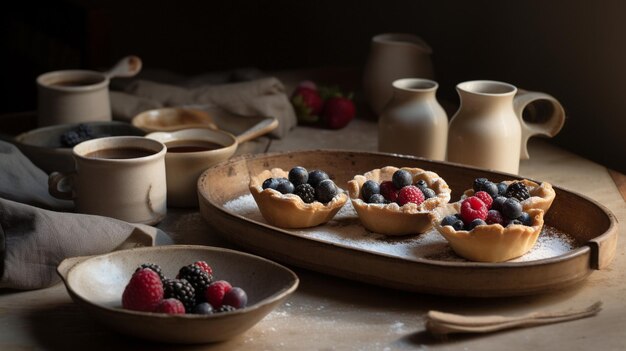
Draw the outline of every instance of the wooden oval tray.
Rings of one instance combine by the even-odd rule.
[[[345,223],[358,223],[358,218],[345,218],[306,230],[286,230],[269,225],[259,216],[243,215],[233,204],[249,195],[249,176],[274,167],[289,169],[297,165],[310,169],[324,169],[342,189],[354,175],[385,166],[416,167],[436,172],[445,179],[452,190],[452,201],[457,200],[465,189],[469,188],[476,177],[485,177],[495,182],[519,178],[512,175],[449,163],[432,161],[412,157],[378,153],[323,150],[302,151],[242,156],[224,162],[205,171],[198,181],[200,212],[211,228],[226,239],[255,253],[282,262],[328,274],[393,288],[426,293],[459,296],[507,296],[536,294],[564,288],[582,281],[595,270],[605,268],[614,258],[617,240],[617,222],[615,216],[602,205],[584,196],[555,186],[556,198],[545,218],[546,227],[570,237],[576,244],[570,249],[553,257],[528,260],[519,262],[485,263],[441,259],[435,256],[417,255],[415,249],[425,245],[418,237],[382,238],[373,233],[352,234],[350,240],[341,238]],[[436,232],[421,234],[434,236]]]

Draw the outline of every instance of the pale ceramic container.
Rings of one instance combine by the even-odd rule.
[[[423,157],[434,160],[445,160],[446,150],[448,131],[448,119],[446,113],[436,99],[437,83],[431,80],[414,78],[398,79],[393,82],[393,96],[382,112],[378,122],[378,139],[379,151]]]
[[[188,145],[195,145],[199,142],[208,142],[219,144],[220,148],[211,150],[190,152],[167,152],[165,158],[167,181],[167,201],[169,207],[198,207],[197,186],[197,181],[202,172],[211,166],[227,159],[235,153],[238,145],[237,138],[231,134],[226,132],[204,128],[193,128],[170,132],[160,132],[150,133],[145,137],[159,141],[167,145],[172,142],[183,143],[188,142]]]
[[[38,123],[39,127],[60,124],[76,123],[96,121],[111,121],[111,110],[108,87],[110,79],[104,74],[99,72],[84,70],[64,70],[45,73],[37,77],[38,93]],[[81,85],[58,85],[64,82],[81,82]]]
[[[364,90],[367,101],[374,112],[379,115],[392,96],[392,82],[398,79],[410,77],[433,79],[434,75],[431,57],[432,49],[425,41],[416,35],[404,33],[387,33],[374,36],[371,41],[370,52],[366,63],[364,75]]]
[[[133,223],[156,224],[166,216],[166,185],[165,162],[166,147],[160,142],[142,137],[130,136],[119,136],[94,139],[76,145],[73,149],[73,154],[76,164],[76,171],[64,173],[54,172],[49,177],[49,193],[57,198],[74,200],[77,212],[111,217]],[[113,148],[139,148],[148,150],[152,153],[143,157],[120,159],[85,157],[91,152]]]
[[[447,154],[448,161],[516,174],[518,173],[520,159],[529,157],[526,146],[527,141],[531,136],[539,134],[551,137],[557,134],[564,124],[565,114],[563,108],[557,100],[550,95],[538,92],[520,91],[511,84],[495,81],[481,80],[464,82],[457,85],[457,90],[460,97],[461,105],[450,121]],[[523,114],[524,109],[532,103],[540,100],[550,105],[550,112],[540,123],[528,123],[524,121]]]

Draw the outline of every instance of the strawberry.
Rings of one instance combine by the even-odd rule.
[[[306,86],[301,86],[296,89],[292,95],[291,102],[295,110],[299,122],[308,123],[314,123],[319,121],[319,116],[322,110],[324,102],[317,90],[312,89]]]
[[[325,103],[321,116],[323,125],[327,128],[332,129],[340,129],[346,126],[355,116],[355,106],[353,102],[350,98],[341,96],[330,97]]]

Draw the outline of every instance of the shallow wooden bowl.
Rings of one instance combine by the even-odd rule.
[[[249,329],[270,312],[297,288],[299,281],[296,275],[290,270],[278,264],[260,257],[228,249],[202,246],[182,245],[172,245],[119,251],[97,256],[70,258],[63,261],[57,269],[65,284],[69,294],[76,303],[80,305],[94,318],[111,329],[129,335],[150,340],[173,343],[202,343],[226,340]],[[208,315],[197,315],[193,314],[175,315],[143,312],[121,309],[121,294],[137,266],[143,263],[155,263],[160,265],[166,277],[174,277],[181,267],[199,260],[205,260],[213,269],[215,278],[219,280],[227,280],[234,286],[238,286],[244,289],[248,296],[248,307],[231,312]]]
[[[334,181],[341,188],[355,175],[386,166],[422,168],[435,172],[444,179],[452,190],[452,201],[457,201],[474,178],[485,177],[495,182],[520,178],[509,174],[489,171],[450,163],[430,161],[413,157],[379,153],[321,150],[309,150],[238,157],[214,166],[203,173],[197,182],[201,214],[213,230],[229,240],[255,253],[291,264],[333,275],[399,289],[428,293],[461,296],[503,296],[536,294],[571,286],[582,281],[595,270],[607,267],[614,258],[617,240],[617,222],[615,216],[602,205],[582,195],[554,186],[556,197],[545,218],[545,227],[550,226],[574,239],[576,244],[572,249],[557,256],[517,262],[487,263],[443,260],[435,256],[421,256],[415,253],[428,243],[419,242],[419,237],[433,233],[426,233],[416,237],[391,239],[368,232],[357,235],[342,232],[343,228],[359,228],[356,215],[327,223],[312,230],[288,230],[275,227],[260,219],[254,219],[243,215],[229,204],[249,195],[249,174],[257,174],[266,169],[277,168],[287,169],[296,165],[311,169],[323,169],[334,176]],[[445,245],[445,239],[434,233]]]

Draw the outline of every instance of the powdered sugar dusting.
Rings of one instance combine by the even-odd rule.
[[[410,259],[418,258],[441,261],[455,261],[462,262],[466,260],[456,255],[452,250],[445,239],[434,229],[418,236],[396,237],[391,237],[367,231],[361,224],[350,200],[345,205],[330,222],[318,227],[295,230],[288,230],[292,234],[347,247],[356,248],[366,251]],[[575,239],[552,227],[545,225],[533,249],[525,255],[514,260],[511,262],[524,262],[538,260],[558,256],[568,252],[577,247]],[[254,221],[263,223],[267,223],[262,216],[251,194],[247,194],[227,202],[223,205],[225,209]]]

